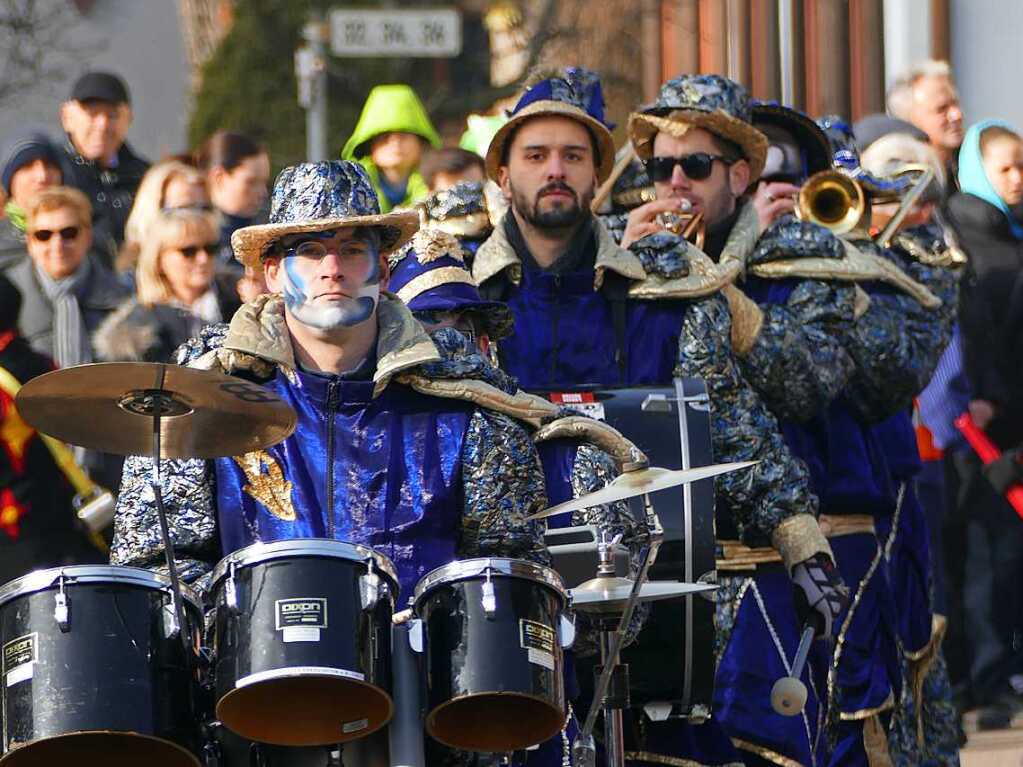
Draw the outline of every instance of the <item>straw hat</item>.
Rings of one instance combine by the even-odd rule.
[[[381,214],[377,198],[366,172],[359,163],[348,161],[328,161],[302,164],[285,168],[276,179],[273,191],[269,223],[241,228],[232,233],[231,243],[236,258],[246,266],[257,267],[273,243],[289,234],[368,226],[377,228],[381,235],[381,253],[387,254],[407,243],[419,228],[419,216],[415,211]]]
[[[521,124],[532,118],[544,116],[562,116],[575,120],[587,128],[595,140],[599,154],[597,170],[598,183],[603,183],[610,174],[614,164],[615,148],[610,125],[605,122],[603,97],[599,77],[595,72],[579,67],[571,67],[558,74],[541,80],[526,89],[515,106],[508,114],[508,121],[499,128],[491,141],[486,154],[486,165],[488,177],[497,182],[507,143]]]
[[[702,128],[739,146],[751,169],[751,182],[757,180],[764,167],[768,145],[767,137],[752,125],[749,94],[741,85],[719,75],[684,75],[668,81],[661,88],[657,98],[652,105],[629,116],[628,132],[637,154],[644,161],[652,156],[654,138],[660,131],[681,138],[693,127]]]

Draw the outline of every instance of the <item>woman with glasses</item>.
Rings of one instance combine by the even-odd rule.
[[[94,342],[98,357],[105,361],[169,361],[175,349],[207,324],[229,320],[239,303],[230,286],[221,285],[216,279],[215,263],[219,232],[216,216],[208,211],[184,208],[159,212],[153,219],[143,239],[136,274],[136,294],[116,310],[94,335]]]
[[[89,336],[123,301],[127,292],[110,272],[89,254],[92,237],[92,212],[90,203],[82,192],[68,187],[53,187],[40,192],[26,207],[26,246],[30,257],[10,269],[6,274],[22,294],[23,303],[18,322],[21,333],[37,351],[50,357],[61,367],[91,362],[94,355]]]

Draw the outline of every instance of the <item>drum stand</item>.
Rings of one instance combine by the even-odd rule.
[[[639,572],[631,585],[631,591],[620,612],[615,608],[601,610],[598,619],[602,665],[595,687],[593,700],[573,748],[573,767],[596,767],[596,749],[593,736],[598,711],[603,710],[607,767],[625,767],[623,710],[628,707],[628,667],[619,663],[619,656],[642,589],[663,539],[663,530],[653,508],[649,493],[643,493],[644,514],[647,530],[647,544],[643,551]],[[614,552],[620,536],[610,541],[603,540],[598,547],[599,557],[597,577],[574,590],[599,589],[602,582],[622,581],[615,577]]]
[[[193,651],[181,590],[181,584],[161,490],[161,418],[165,415],[180,414],[183,404],[164,388],[165,366],[159,364],[154,389],[135,392],[130,395],[131,401],[122,401],[122,406],[133,412],[151,414],[152,418],[153,469],[151,481],[171,588],[173,607],[185,655],[186,663],[190,661]]]

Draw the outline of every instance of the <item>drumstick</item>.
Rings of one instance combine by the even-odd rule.
[[[591,211],[597,212],[610,194],[616,181],[618,180],[635,157],[635,151],[630,141],[623,148],[623,155],[617,162],[608,178],[599,188],[591,205]]]
[[[808,694],[807,688],[800,679],[806,663],[808,655],[814,636],[814,625],[807,623],[803,628],[800,641],[792,667],[790,675],[777,680],[772,688],[771,697],[771,705],[776,713],[786,716],[794,716],[802,712],[806,702]]]

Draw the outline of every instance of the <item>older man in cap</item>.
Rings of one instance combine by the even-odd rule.
[[[415,212],[382,214],[366,172],[355,162],[326,162],[285,168],[275,183],[269,224],[238,229],[231,239],[237,258],[249,267],[264,269],[271,293],[243,306],[229,325],[211,326],[179,351],[179,363],[220,370],[261,382],[293,405],[299,416],[295,434],[256,457],[169,461],[164,476],[167,511],[184,579],[201,584],[220,556],[258,541],[322,537],[363,543],[390,557],[396,566],[404,604],[418,580],[429,570],[458,558],[493,555],[547,561],[539,526],[524,519],[546,505],[543,474],[529,432],[505,412],[523,412],[508,395],[482,381],[455,387],[437,386],[439,351],[400,300],[382,290],[388,276],[388,256],[411,239],[419,224]],[[159,568],[163,552],[151,493],[145,492],[152,460],[132,457],[127,461],[115,522],[112,562]],[[327,764],[328,750],[258,747],[269,765]],[[268,464],[280,481],[272,494],[253,490]],[[476,406],[464,392],[481,387],[491,407]],[[244,748],[231,741],[226,750]]]
[[[133,204],[135,192],[150,164],[134,152],[125,141],[133,118],[130,97],[126,84],[119,76],[106,72],[93,71],[82,75],[74,84],[67,100],[61,107],[60,117],[67,139],[63,149],[64,183],[84,192],[92,204],[95,216],[94,242],[107,258],[104,265],[110,268],[124,237],[124,227]]]

